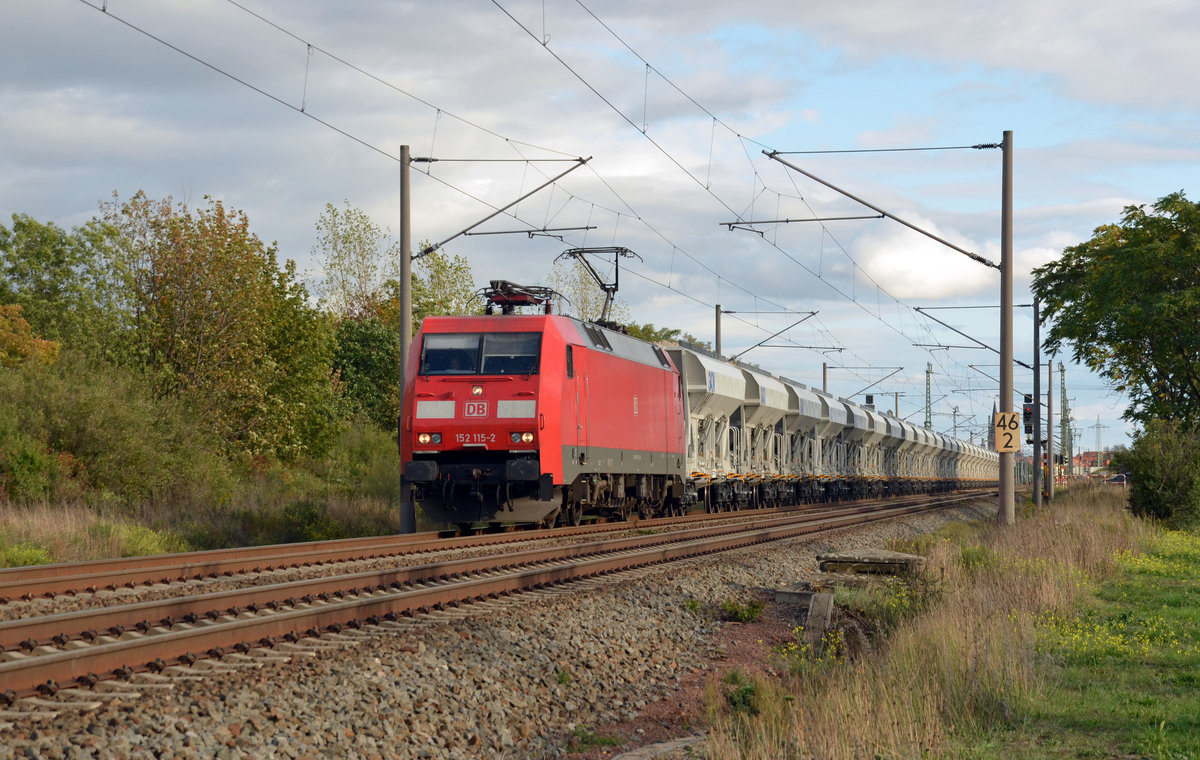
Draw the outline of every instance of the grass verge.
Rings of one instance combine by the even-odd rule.
[[[1117,757],[1177,760],[1200,757],[1200,650],[1200,539],[1190,534],[1162,533],[1129,515],[1120,492],[1080,488],[1060,495],[1053,506],[1021,517],[1016,526],[955,526],[906,548],[927,555],[925,575],[911,590],[885,592],[876,601],[860,600],[854,616],[872,615],[887,640],[875,643],[873,656],[788,650],[766,653],[780,674],[770,688],[756,682],[752,710],[738,709],[724,699],[709,702],[710,753],[722,758],[898,758],[921,757],[996,758]]]

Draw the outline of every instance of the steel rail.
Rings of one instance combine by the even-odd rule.
[[[714,519],[728,519],[742,513],[730,511],[719,516],[696,514],[675,518],[633,519],[625,522],[441,539],[432,533],[346,539],[193,552],[0,569],[0,601],[17,598],[30,598],[101,589],[176,582],[202,578],[348,561],[366,560],[428,551],[473,548],[498,544],[587,535],[600,532],[612,532]],[[813,504],[753,511],[759,515],[811,509]]]
[[[736,523],[695,527],[669,533],[631,536],[571,545],[536,548],[521,551],[328,576],[195,595],[109,606],[0,622],[0,651],[29,651],[44,645],[64,646],[70,640],[98,638],[103,630],[117,635],[132,629],[144,630],[161,625],[170,626],[188,618],[193,621],[205,616],[253,607],[278,606],[300,595],[311,597],[345,594],[455,577],[474,572],[492,571],[544,562],[678,542],[726,534],[741,529]],[[774,517],[763,525],[818,519],[826,514],[803,511],[797,514]],[[856,515],[904,505],[861,505],[837,511],[838,515]]]
[[[453,581],[432,587],[407,589],[389,593],[371,592],[364,598],[322,604],[317,602],[293,609],[242,614],[239,618],[201,626],[179,625],[177,630],[151,635],[137,635],[127,632],[122,640],[15,659],[0,664],[0,691],[10,697],[22,693],[36,693],[40,687],[52,693],[60,682],[96,680],[97,675],[126,674],[139,669],[161,670],[167,666],[166,658],[191,663],[199,651],[218,657],[230,647],[269,646],[281,638],[290,640],[327,631],[337,631],[442,606],[482,600],[523,590],[766,542],[942,508],[962,501],[957,498],[918,505],[880,510],[864,515],[831,516],[814,521],[798,521],[770,527],[750,526],[735,533],[639,549],[500,574]]]

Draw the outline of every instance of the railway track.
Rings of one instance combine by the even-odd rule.
[[[404,617],[616,572],[794,536],[927,511],[980,497],[974,494],[855,505],[841,510],[786,509],[644,521],[628,536],[630,524],[561,530],[559,537],[595,536],[590,540],[346,574],[72,612],[0,623],[0,702],[35,694],[51,695],[64,685],[88,684],[141,671],[157,671],[207,658],[216,659],[339,630],[385,626]],[[267,558],[250,556],[251,550],[240,550],[225,558],[209,556],[196,561],[186,555],[141,559],[133,571],[158,573],[173,562],[184,567],[260,566],[283,557],[317,556],[321,550],[305,544],[290,551],[268,546]],[[394,544],[403,555],[424,542],[440,548],[513,542],[513,537],[481,536],[438,542],[406,535]],[[353,552],[390,543],[359,538],[349,546],[325,546],[326,550]],[[46,581],[80,576],[57,567]],[[527,540],[551,538],[554,530],[525,535]],[[109,562],[106,573],[119,570]]]
[[[512,531],[447,538],[435,532],[227,549],[0,569],[0,605],[15,600],[28,600],[143,586],[177,583],[294,568],[327,566],[337,563],[400,557],[437,551],[468,550],[542,540],[586,540],[597,535],[634,530],[661,530],[711,520],[757,520],[765,516],[802,511],[812,513],[841,510],[844,506],[812,505],[704,515],[695,513],[684,517],[597,523],[583,526],[531,531]],[[898,499],[867,500],[854,505],[869,509],[907,503],[918,496]]]

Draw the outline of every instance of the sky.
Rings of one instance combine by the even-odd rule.
[[[394,235],[399,231],[401,144],[426,161],[411,165],[412,241],[444,241],[572,167],[570,173],[472,231],[443,249],[469,261],[479,287],[494,279],[543,284],[557,256],[569,248],[622,246],[638,255],[620,260],[620,295],[634,321],[681,329],[712,342],[721,305],[722,352],[794,380],[888,410],[922,424],[928,380],[932,428],[979,441],[998,394],[998,349],[1000,273],[890,219],[837,219],[876,212],[768,156],[766,152],[955,245],[995,262],[1000,261],[1002,152],[989,146],[1013,132],[1014,354],[1032,365],[1034,344],[1029,274],[1134,206],[1189,187],[1200,166],[1200,99],[1192,80],[1200,65],[1200,6],[1187,0],[1018,0],[1000,5],[969,0],[868,0],[839,4],[789,0],[658,0],[483,0],[318,2],[314,0],[6,0],[0,23],[0,224],[17,212],[70,229],[97,215],[100,202],[138,192],[200,206],[208,196],[247,213],[253,231],[315,283],[322,278],[315,223],[328,203],[360,209]],[[1055,415],[1061,410],[1059,362],[1063,362],[1078,451],[1129,443],[1126,399],[1067,355],[1055,358]],[[1017,366],[1015,392],[1032,393],[1032,372]],[[614,274],[612,258],[594,261],[605,277]]]

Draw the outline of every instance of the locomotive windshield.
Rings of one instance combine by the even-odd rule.
[[[419,373],[425,375],[534,374],[538,372],[541,334],[536,332],[470,333],[429,334],[424,337]]]

